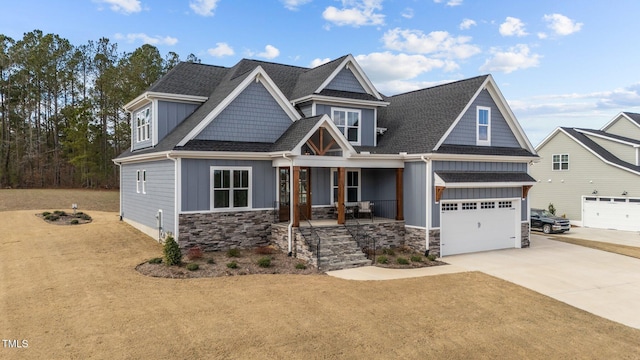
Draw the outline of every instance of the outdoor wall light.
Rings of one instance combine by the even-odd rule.
[[[552,179],[548,179],[548,182],[551,183],[552,181]]]
[[[598,194],[598,191],[597,190],[593,190],[592,194],[594,195]]]
[[[626,190],[622,192],[622,196],[626,196],[628,193]]]

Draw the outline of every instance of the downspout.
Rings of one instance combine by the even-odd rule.
[[[293,199],[293,194],[292,187],[294,186],[291,182],[293,171],[293,159],[287,157],[287,155],[283,153],[283,158],[290,161],[289,172],[290,179],[289,180],[290,185],[289,192],[289,197],[290,219],[287,230],[288,230],[288,256],[292,257],[292,231],[294,218]]]
[[[425,256],[429,256],[429,247],[430,215],[431,209],[430,196],[430,178],[431,178],[429,169],[430,167],[430,159],[424,157],[424,155],[421,155],[421,159],[425,164],[425,187],[426,185],[425,193],[425,243],[426,245]]]
[[[119,221],[123,221],[123,192],[122,185],[123,187],[122,176],[122,163],[120,162],[114,161],[114,162],[119,168]]]

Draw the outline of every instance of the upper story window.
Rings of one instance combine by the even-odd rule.
[[[229,168],[211,167],[211,182],[212,186],[211,197],[211,209],[215,210],[224,209],[238,209],[242,208],[246,209],[251,207],[251,167]]]
[[[567,154],[553,154],[552,157],[552,170],[555,171],[569,170],[569,155]]]
[[[149,106],[137,112],[135,116],[136,136],[136,141],[139,142],[149,140],[150,136],[151,109],[151,106]]]
[[[491,145],[491,108],[478,106],[477,108],[476,127],[476,136],[477,134],[476,143],[478,145]]]
[[[351,144],[360,145],[360,137],[361,111],[357,110],[340,108],[332,108],[332,117],[333,121],[336,125],[342,132]]]

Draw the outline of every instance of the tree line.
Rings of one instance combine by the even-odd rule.
[[[139,95],[180,61],[179,55],[171,51],[163,57],[155,46],[145,44],[130,53],[119,52],[117,44],[105,38],[75,46],[66,39],[54,34],[45,34],[39,30],[35,30],[16,40],[0,33],[0,188],[15,187],[32,188],[55,187],[113,188],[119,185],[117,168],[111,160],[130,146],[130,115],[123,110],[123,105]],[[200,62],[194,55],[190,54],[185,61]]]

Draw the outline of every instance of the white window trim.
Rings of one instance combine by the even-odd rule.
[[[335,125],[335,120],[333,119],[333,115],[335,111],[341,111],[345,112],[345,115],[350,112],[357,113],[359,118],[358,124],[357,131],[358,140],[356,142],[350,141],[350,145],[360,146],[362,139],[362,134],[361,136],[363,122],[362,113],[362,109],[357,109],[337,107],[331,107],[330,112],[330,117]],[[348,117],[349,116],[345,116],[345,125],[336,125],[343,133],[344,137],[348,140],[348,131],[345,131],[351,126],[348,126]]]
[[[211,166],[210,169],[210,211],[215,212],[226,212],[236,210],[248,210],[252,209],[252,167],[233,167],[215,166]],[[230,178],[230,185],[229,190],[230,194],[229,200],[230,206],[226,208],[214,208],[214,173],[218,170],[222,171],[226,170],[231,171]],[[235,207],[233,203],[233,196],[232,194],[234,189],[233,184],[233,171],[248,171],[248,192],[247,207]]]
[[[142,172],[142,193],[145,194],[146,194],[146,180],[147,182],[146,175],[146,170],[143,169]]]
[[[361,201],[362,180],[361,169],[347,168],[345,171],[345,180],[344,185],[345,189],[344,194],[344,202],[347,202],[347,198],[348,194],[347,189],[347,185],[348,181],[347,172],[357,172],[358,174],[357,198],[357,202]],[[337,186],[334,182],[334,173],[337,173],[337,168],[331,168],[331,176],[330,180],[331,186],[330,197],[330,201],[333,202],[335,190],[334,190]]]
[[[140,193],[140,188],[141,176],[141,172],[140,170],[136,170],[136,193]]]
[[[569,154],[567,153],[563,153],[561,154],[552,154],[551,159],[551,170],[554,171],[569,171],[570,167]],[[560,169],[554,169],[554,163],[555,163],[553,159],[554,156],[559,156],[560,158],[559,162],[558,160],[559,168]],[[565,154],[567,157],[567,162],[566,160],[567,168],[568,169],[562,169],[562,162],[563,164],[562,158]]]
[[[153,117],[153,110],[152,104],[148,105],[135,112],[134,119],[135,123],[135,142],[138,143],[147,141],[151,139],[150,132],[150,128]],[[149,115],[147,118],[144,114],[148,109]]]
[[[491,146],[491,121],[492,123],[491,114],[491,107],[477,106],[476,109],[476,117],[475,121],[476,129],[476,145],[481,146]],[[480,117],[479,115],[481,110],[484,110],[488,111],[488,115],[487,134],[487,140],[480,140],[479,136],[480,132],[479,130],[481,126],[486,126],[484,125],[480,125],[479,122]]]

